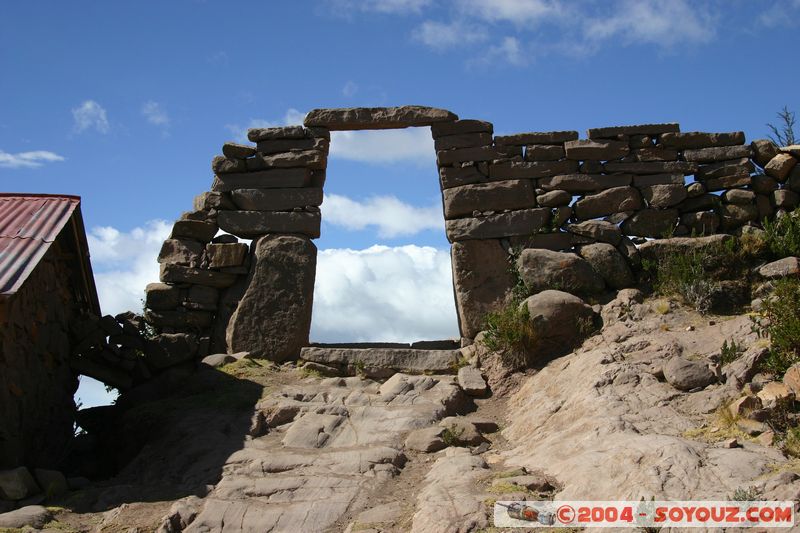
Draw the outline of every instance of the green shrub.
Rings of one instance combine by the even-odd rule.
[[[765,238],[767,248],[772,255],[777,258],[800,255],[800,212],[796,211],[772,221],[764,220],[762,224],[766,233]]]
[[[800,360],[800,280],[791,278],[776,281],[773,295],[765,300],[763,313],[766,319],[764,327],[770,339],[770,352],[762,364],[762,368],[771,372],[778,376],[782,376],[789,367]]]
[[[533,350],[535,343],[535,333],[527,307],[513,300],[498,312],[490,312],[486,319],[486,333],[482,342],[489,350],[499,353],[504,363],[513,368],[521,368],[527,364],[527,354]]]
[[[720,351],[720,361],[723,366],[728,364],[739,358],[739,356],[743,353],[744,349],[740,344],[739,346],[733,338],[729,344],[727,340],[724,341]]]
[[[710,309],[713,295],[718,289],[718,282],[712,279],[710,273],[711,267],[717,256],[710,250],[699,249],[683,253],[666,254],[659,262],[649,261],[643,263],[644,270],[652,276],[655,291],[664,296],[672,296],[680,298],[684,303],[691,306],[701,313],[706,313]]]

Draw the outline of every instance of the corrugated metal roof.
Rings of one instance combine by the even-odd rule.
[[[0,295],[6,296],[15,293],[26,279],[47,251],[59,233],[69,221],[73,213],[80,203],[80,197],[60,195],[18,194],[0,193]]]

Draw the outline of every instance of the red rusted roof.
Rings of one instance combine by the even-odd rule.
[[[0,296],[7,296],[16,292],[24,282],[47,251],[52,243],[79,207],[80,198],[75,196],[31,194],[18,194],[0,193]]]

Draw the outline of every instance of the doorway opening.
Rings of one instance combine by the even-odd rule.
[[[428,127],[392,130],[332,132],[322,211],[322,236],[317,240],[318,254],[310,342],[323,344],[392,343],[403,346],[422,341],[459,339],[458,321],[455,307],[449,243],[446,238],[434,144]],[[441,343],[442,347],[451,347],[451,343]]]

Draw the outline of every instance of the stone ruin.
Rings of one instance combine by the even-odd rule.
[[[568,286],[576,293],[593,293],[633,286],[646,241],[668,237],[729,234],[794,209],[800,201],[800,154],[797,147],[779,148],[765,139],[746,144],[743,132],[681,132],[678,123],[650,124],[589,129],[585,140],[575,131],[533,132],[494,136],[491,122],[460,118],[450,111],[426,107],[408,106],[391,108],[317,109],[307,115],[303,125],[249,130],[248,137],[255,145],[226,143],[212,162],[214,177],[210,190],[195,198],[194,209],[178,219],[159,256],[161,282],[147,285],[144,324],[127,325],[148,329],[151,334],[144,351],[149,371],[158,371],[214,353],[246,352],[276,361],[302,358],[313,360],[313,349],[308,349],[317,251],[312,241],[319,236],[330,131],[430,127],[435,144],[447,238],[451,244],[453,284],[462,342],[468,343],[483,328],[486,314],[504,305],[516,281],[508,262],[516,259],[525,284],[538,290]],[[118,325],[105,324],[118,333],[132,317],[122,316]],[[253,239],[250,247],[238,239]]]

